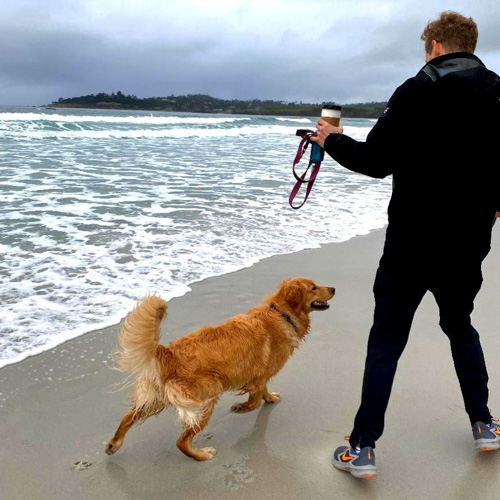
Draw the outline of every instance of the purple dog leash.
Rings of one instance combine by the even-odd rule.
[[[295,134],[302,137],[294,160],[292,169],[294,177],[297,181],[292,190],[289,197],[289,203],[292,209],[298,209],[302,207],[308,198],[321,165],[321,160],[317,161],[320,158],[313,158],[313,151],[311,151],[311,156],[306,170],[299,176],[296,172],[295,168],[302,158],[310,143],[310,137],[316,135],[315,131],[304,129],[299,129]],[[303,184],[307,184],[305,196],[301,204],[297,205],[293,205],[293,202],[297,194],[300,190]],[[310,170],[309,178],[305,178]]]

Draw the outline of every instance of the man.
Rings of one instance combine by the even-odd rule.
[[[475,22],[454,12],[443,12],[438,19],[428,24],[422,35],[426,52],[426,65],[396,90],[383,114],[362,143],[343,134],[343,129],[318,120],[317,141],[334,160],[350,170],[376,178],[393,175],[393,191],[388,210],[388,223],[384,249],[374,283],[375,308],[373,325],[369,335],[361,402],[347,446],[337,448],[333,457],[334,466],[355,476],[368,478],[376,476],[374,446],[384,429],[384,418],[398,361],[406,345],[414,314],[426,292],[430,290],[438,304],[441,328],[449,338],[453,360],[478,451],[499,449],[500,445],[500,426],[493,421],[488,406],[488,375],[478,333],[471,324],[470,316],[475,298],[482,284],[481,264],[490,249],[492,223],[499,205],[500,167],[498,163],[498,138],[500,134],[500,77],[486,68],[474,54],[478,34]]]

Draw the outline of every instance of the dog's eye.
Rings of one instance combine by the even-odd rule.
[[[312,288],[312,291],[316,291],[317,289],[316,285],[315,287],[314,285]]]

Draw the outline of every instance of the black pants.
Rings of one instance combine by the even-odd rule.
[[[479,249],[471,250],[455,245],[437,245],[432,249],[416,248],[410,245],[394,243],[387,237],[383,254],[376,276],[374,287],[375,305],[374,320],[369,337],[362,391],[362,399],[350,437],[351,446],[375,446],[375,442],[382,434],[384,427],[384,417],[390,395],[398,361],[406,345],[414,315],[424,295],[429,291],[433,294],[439,307],[440,327],[450,340],[451,351],[466,409],[472,424],[477,421],[489,422],[491,417],[488,407],[488,376],[478,333],[470,323],[474,300],[482,284],[481,264],[489,249],[489,240]]]

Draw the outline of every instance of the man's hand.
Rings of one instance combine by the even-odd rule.
[[[322,147],[324,147],[324,143],[327,137],[332,133],[337,134],[343,134],[343,127],[336,127],[332,125],[320,118],[317,123],[317,132],[316,136],[311,136],[310,141],[318,143]]]

